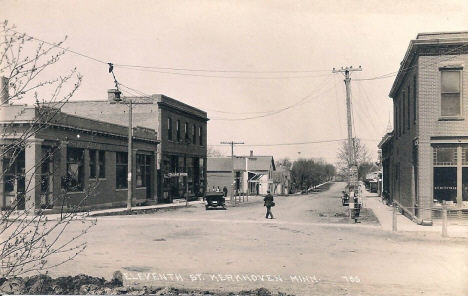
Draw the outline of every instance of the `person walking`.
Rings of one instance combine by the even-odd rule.
[[[226,186],[224,186],[223,189],[224,197],[227,197],[228,190]]]
[[[275,205],[273,196],[270,194],[270,190],[267,190],[267,194],[264,198],[264,206],[268,207],[267,208],[267,210],[265,218],[268,219],[268,216],[271,216],[271,219],[274,219],[271,211],[271,207]]]

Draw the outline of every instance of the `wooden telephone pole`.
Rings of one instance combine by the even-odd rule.
[[[232,168],[233,182],[234,182],[236,178],[234,168],[234,156],[233,149],[234,145],[239,144],[244,144],[244,142],[236,142],[233,141],[229,142],[221,142],[221,144],[227,144],[231,145],[231,154]],[[235,201],[233,204],[233,193],[234,187],[235,186],[231,185],[231,189],[230,200],[231,205],[235,205]]]
[[[350,86],[351,79],[350,77],[352,72],[357,71],[362,71],[361,67],[353,69],[352,65],[351,67],[342,68],[337,70],[333,69],[332,73],[341,73],[345,76],[346,96],[347,114],[348,136],[348,162],[349,166],[348,171],[348,190],[351,190],[351,186],[357,186],[357,166],[355,157],[354,144],[352,133],[352,126],[351,103],[351,84]]]

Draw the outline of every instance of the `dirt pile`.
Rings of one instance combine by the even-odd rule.
[[[123,286],[122,273],[119,271],[115,271],[112,280],[107,281],[103,278],[87,276],[88,275],[81,274],[74,276],[61,277],[54,279],[47,275],[38,275],[24,278],[0,279],[0,294],[23,294],[50,295],[61,294],[65,295],[78,294],[99,295],[108,294],[121,294],[125,288]]]
[[[30,277],[21,278],[19,277],[10,279],[0,278],[0,294],[45,295],[147,295],[177,295],[181,296],[190,295],[202,295],[206,296],[217,295],[232,296],[237,295],[268,296],[272,295],[271,291],[264,288],[252,290],[242,291],[238,293],[226,292],[195,291],[170,287],[160,287],[156,288],[150,287],[124,287],[122,273],[119,271],[115,271],[112,280],[108,281],[103,278],[89,276],[82,274],[74,276],[61,277],[54,279],[47,275],[38,275]],[[280,292],[278,295],[287,295]]]

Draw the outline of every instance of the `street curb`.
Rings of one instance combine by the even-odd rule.
[[[125,208],[114,208],[112,209],[99,210],[84,212],[77,212],[75,216],[71,220],[77,220],[93,218],[94,219],[98,217],[104,217],[98,215],[103,214],[107,214],[122,213],[128,210]],[[131,207],[133,208],[129,211],[133,211],[159,209],[174,208],[185,207],[186,203],[185,201],[176,201],[178,202],[167,204],[161,204],[149,206],[145,206]],[[60,221],[60,214],[55,213],[51,214],[44,213],[41,219],[44,220],[47,218],[47,222],[56,221]],[[19,221],[29,222],[34,219],[27,217],[35,217],[37,220],[38,214],[32,215],[27,215]],[[196,200],[198,201],[189,201],[188,204],[189,205],[203,204],[203,201]],[[8,222],[13,222],[16,218],[7,219]]]

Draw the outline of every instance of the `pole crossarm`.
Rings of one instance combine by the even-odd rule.
[[[335,70],[337,69],[333,68],[332,73],[344,73],[346,74],[347,72],[362,71],[362,69],[360,65],[358,68],[353,68],[352,66],[350,67],[344,67],[346,68],[341,67],[341,69]]]

